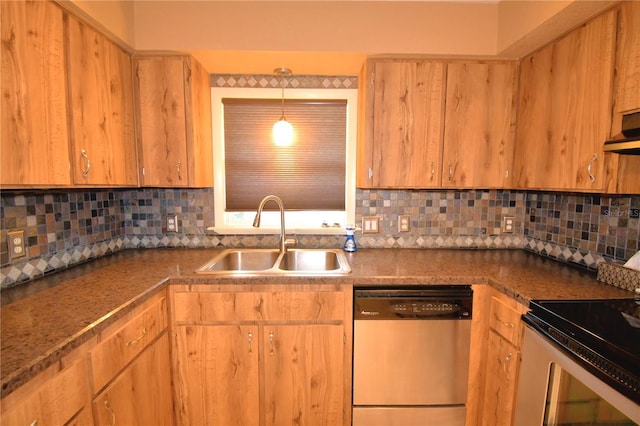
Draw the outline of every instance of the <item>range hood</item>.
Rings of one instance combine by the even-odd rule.
[[[605,141],[604,146],[604,151],[630,155],[640,155],[640,112],[636,112],[623,115],[622,120],[622,133],[620,137]]]

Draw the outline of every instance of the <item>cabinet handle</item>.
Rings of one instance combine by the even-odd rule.
[[[434,162],[431,162],[431,168],[430,181],[433,181],[435,173],[435,167]]]
[[[253,335],[252,331],[249,331],[248,334],[249,352],[249,354],[252,354],[252,343]]]
[[[33,420],[30,424],[30,426],[37,426],[38,424],[38,419]]]
[[[269,351],[270,355],[274,355],[275,354],[274,345],[274,333],[275,332],[271,331],[269,333]]]
[[[592,167],[593,163],[597,158],[597,154],[594,154],[588,165],[587,170],[589,177],[589,179],[591,183],[595,183],[596,182],[596,178],[595,177],[592,173]]]
[[[116,417],[115,413],[112,408],[110,404],[108,399],[105,399],[103,403],[104,406],[111,416],[110,426],[115,426],[116,424]]]
[[[91,166],[90,160],[85,150],[81,148],[81,156],[84,160],[85,163],[85,167],[83,171],[82,169],[82,177],[86,179],[89,173]]]
[[[181,161],[178,161],[177,165],[177,169],[178,179],[181,180],[182,180],[181,169]]]
[[[453,168],[451,163],[450,162],[448,166],[449,170],[448,177],[448,182],[450,182],[451,184],[453,177]]]
[[[510,361],[512,357],[512,353],[510,351],[505,357],[504,361],[502,363],[502,367],[505,374],[507,380],[510,380],[510,375],[508,371],[507,365]]]
[[[505,179],[509,179],[509,170],[506,170],[505,175]]]
[[[372,179],[373,175],[373,169],[371,168],[369,168],[368,173],[368,178],[371,179]]]
[[[141,332],[140,336],[135,339],[128,341],[126,345],[128,347],[136,344],[144,338],[147,333],[146,327],[144,327],[141,331]]]
[[[510,322],[506,322],[501,320],[497,314],[494,314],[494,317],[499,323],[508,328],[513,328],[515,327],[514,323]]]

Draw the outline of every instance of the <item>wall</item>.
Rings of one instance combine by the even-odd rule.
[[[512,191],[383,191],[357,190],[357,222],[364,215],[381,217],[381,234],[356,234],[359,247],[436,248],[522,248],[564,261],[594,269],[601,261],[624,261],[640,248],[640,196],[610,196]],[[25,229],[28,236],[28,258],[9,261],[5,252],[1,257],[0,288],[12,286],[67,267],[126,248],[277,246],[278,235],[225,235],[207,234],[206,227],[213,222],[213,191],[209,189],[128,189],[124,190],[96,190],[19,192],[3,191],[0,197],[0,230]],[[342,247],[342,236],[298,235],[298,242],[301,247]],[[163,217],[175,213],[181,216],[181,231],[167,234],[163,228]],[[502,215],[516,216],[516,232],[512,234],[498,234]],[[397,233],[397,217],[400,213],[412,216],[411,233]],[[3,231],[0,247],[7,247]]]
[[[422,1],[338,1],[334,2],[310,1],[201,1],[57,0],[62,4],[135,50],[177,50],[194,54],[210,73],[263,73],[278,67],[286,66],[304,74],[357,74],[367,54],[476,55],[520,58],[548,42],[612,4],[613,0],[584,1],[580,0]]]

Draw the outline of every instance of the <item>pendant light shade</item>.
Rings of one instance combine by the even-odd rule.
[[[283,115],[273,126],[273,130],[272,131],[275,144],[279,146],[289,146],[292,144],[293,136],[293,128],[292,126]]]
[[[282,99],[281,118],[274,125],[272,131],[274,141],[277,146],[290,146],[292,143],[294,134],[292,125],[286,120],[284,113],[284,77],[291,75],[291,70],[287,68],[278,68],[274,70],[274,74],[280,77],[281,81]]]

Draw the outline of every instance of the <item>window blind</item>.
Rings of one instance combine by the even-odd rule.
[[[263,197],[270,194],[279,195],[287,210],[345,210],[346,138],[347,125],[346,118],[347,105],[345,100],[285,100],[284,115],[293,126],[294,136],[292,145],[287,147],[276,146],[272,137],[272,126],[280,117],[282,112],[281,99],[248,99],[224,98],[224,141],[226,185],[226,211],[254,211]],[[275,203],[268,203],[264,209],[274,209]]]

